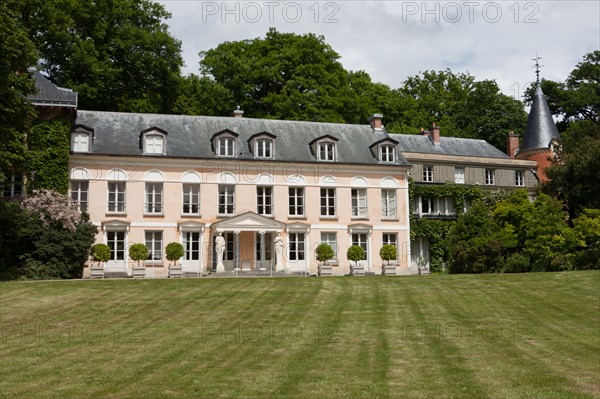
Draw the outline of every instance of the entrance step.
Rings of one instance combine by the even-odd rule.
[[[126,272],[105,272],[104,274],[104,278],[130,278],[130,276],[128,276]]]

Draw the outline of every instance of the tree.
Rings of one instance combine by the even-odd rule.
[[[576,269],[600,269],[600,209],[584,209],[579,217],[573,221],[574,227],[574,232],[580,244],[573,263]]]
[[[335,254],[332,247],[330,245],[322,243],[318,245],[315,251],[317,261],[324,263],[333,258]]]
[[[92,246],[91,251],[92,260],[98,262],[98,265],[100,265],[100,262],[106,262],[111,259],[110,258],[110,248],[108,245],[104,244],[94,244],[96,245]]]
[[[46,1],[42,0],[26,0],[19,3],[17,16],[29,30],[29,36],[40,52],[40,64],[56,84],[79,92],[79,109],[135,112],[170,112],[177,97],[180,69],[183,64],[180,52],[180,42],[169,34],[168,27],[163,21],[171,17],[163,6],[150,0],[102,0],[90,2],[71,0]]]
[[[388,265],[390,260],[396,260],[397,256],[397,250],[395,245],[386,244],[381,247],[380,252],[380,256],[383,261],[388,261]]]
[[[0,96],[1,100],[0,105],[0,181],[4,180],[7,175],[20,171],[25,160],[25,146],[24,133],[31,119],[34,115],[34,109],[25,96],[34,92],[33,80],[28,72],[28,68],[36,63],[37,55],[34,45],[28,36],[28,32],[14,10],[18,2],[14,0],[7,0],[0,3]]]
[[[166,252],[166,256],[167,260],[171,261],[176,263],[178,259],[182,258],[184,255],[184,250],[183,245],[177,242],[172,242],[167,245],[165,250]]]
[[[145,244],[137,243],[138,244],[133,244],[129,249],[129,255],[132,260],[137,262],[138,268],[140,264],[140,261],[146,260],[148,257],[149,252],[148,249]]]
[[[358,264],[358,261],[366,259],[365,258],[365,253],[362,247],[358,245],[353,245],[348,248],[347,252],[347,256],[348,260],[353,261],[355,262],[355,266],[359,265]]]
[[[173,107],[173,112],[177,114],[192,115],[223,116],[232,111],[236,107],[231,91],[208,76],[199,76],[192,74],[181,78],[179,91],[179,95]]]

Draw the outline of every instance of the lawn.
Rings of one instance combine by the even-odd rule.
[[[280,397],[321,398],[600,398],[600,271],[506,275],[443,275],[404,277],[271,278],[17,282],[0,284],[0,398],[132,397],[249,398]]]

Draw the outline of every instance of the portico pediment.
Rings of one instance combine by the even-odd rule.
[[[276,231],[280,232],[284,229],[285,224],[276,220],[251,212],[246,212],[246,213],[239,215],[215,223],[211,226],[216,232],[235,231],[260,231],[271,232]]]

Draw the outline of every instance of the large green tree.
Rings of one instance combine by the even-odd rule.
[[[19,19],[15,10],[16,0],[0,1],[0,99],[0,160],[0,181],[4,180],[4,176],[22,168],[25,160],[25,150],[24,133],[29,122],[34,114],[32,106],[25,96],[34,91],[33,82],[27,68],[36,63],[37,56],[34,45],[28,36],[28,32]]]
[[[114,110],[133,112],[170,112],[177,97],[180,69],[183,63],[180,52],[180,43],[169,34],[167,25],[163,22],[171,16],[163,6],[150,0],[98,0],[94,1],[66,0],[22,0],[18,7],[18,17],[29,30],[30,37],[40,52],[40,65],[55,83],[79,92],[79,109]]]

